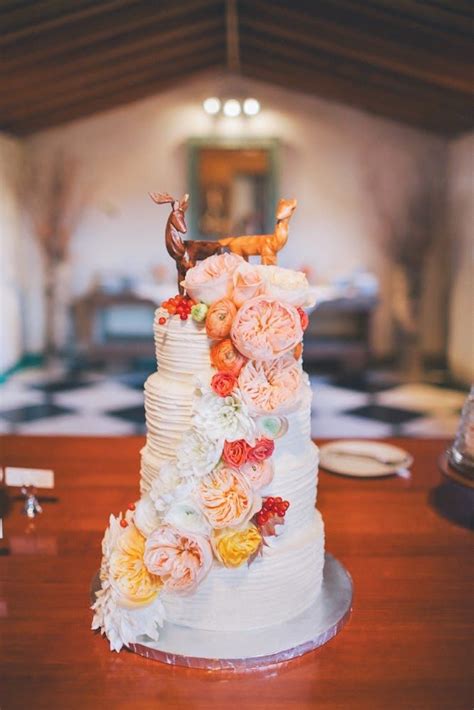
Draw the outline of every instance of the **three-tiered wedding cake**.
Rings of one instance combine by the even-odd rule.
[[[102,543],[101,588],[95,601],[93,627],[106,634],[114,651],[134,643],[139,635],[157,639],[163,623],[208,630],[248,630],[274,625],[295,617],[313,604],[321,588],[324,559],[324,534],[321,516],[315,508],[317,481],[318,452],[310,437],[311,390],[301,360],[303,331],[308,321],[304,308],[313,304],[305,274],[269,265],[251,265],[234,253],[214,254],[187,271],[183,284],[186,294],[166,301],[156,312],[154,330],[158,369],[145,383],[147,438],[141,457],[141,499],[123,514],[111,518]]]

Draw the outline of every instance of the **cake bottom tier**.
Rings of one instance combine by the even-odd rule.
[[[263,550],[263,554],[248,566],[232,569],[215,566],[193,594],[185,596],[164,593],[161,597],[166,611],[166,617],[169,622],[192,628],[225,631],[254,629],[284,622],[303,612],[313,603],[321,589],[324,560],[324,527],[320,513],[315,511],[314,521],[302,531],[285,540],[284,530],[279,538],[270,538],[270,545]]]

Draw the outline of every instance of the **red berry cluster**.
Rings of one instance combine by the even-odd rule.
[[[257,515],[257,523],[260,527],[265,525],[271,518],[275,516],[283,518],[285,517],[286,512],[290,505],[289,501],[284,500],[280,497],[273,498],[272,496],[264,499],[262,508]]]
[[[163,302],[162,306],[171,316],[178,315],[182,321],[187,320],[191,312],[191,308],[195,305],[195,301],[186,296],[178,294],[174,297]],[[164,325],[166,322],[166,318],[160,317],[158,321],[160,325]]]

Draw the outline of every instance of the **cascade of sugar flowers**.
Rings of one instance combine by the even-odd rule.
[[[283,523],[291,501],[262,493],[274,477],[273,455],[276,440],[287,432],[287,415],[299,404],[302,382],[301,345],[308,318],[303,308],[312,304],[305,274],[273,266],[251,265],[235,254],[221,254],[210,257],[188,271],[183,284],[186,295],[178,295],[164,302],[156,315],[158,325],[166,330],[169,319],[176,318],[184,322],[190,318],[203,328],[212,342],[210,355],[213,371],[209,382],[200,382],[196,388],[191,425],[177,448],[175,458],[163,464],[148,493],[117,518],[112,517],[103,542],[102,587],[94,607],[94,626],[106,634],[116,650],[132,641],[137,618],[153,635],[166,616],[160,592],[185,594],[194,591],[215,564],[230,568],[252,563],[264,550],[266,538],[276,535]]]

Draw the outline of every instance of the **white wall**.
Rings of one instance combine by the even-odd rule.
[[[453,276],[450,306],[449,350],[448,352],[450,367],[455,376],[466,383],[474,383],[474,132],[454,141],[450,148],[449,173],[449,219],[453,257],[452,270]]]
[[[21,308],[21,292],[20,288],[21,278],[20,260],[18,251],[20,231],[20,216],[18,188],[21,164],[21,147],[19,142],[0,133],[0,375],[17,363],[23,352]]]
[[[35,135],[27,141],[37,160],[47,160],[56,147],[64,147],[82,160],[85,181],[94,192],[93,204],[74,235],[71,286],[74,294],[85,292],[98,271],[122,271],[138,277],[148,274],[151,267],[159,263],[170,264],[162,238],[168,209],[153,204],[146,195],[149,190],[165,190],[178,195],[186,191],[186,142],[191,137],[222,135],[274,137],[281,142],[280,195],[298,197],[298,209],[291,223],[289,244],[281,254],[281,264],[294,267],[310,264],[321,278],[330,278],[359,266],[375,270],[381,279],[383,302],[377,314],[374,342],[379,353],[389,351],[391,342],[390,265],[383,248],[384,233],[366,177],[368,161],[377,175],[387,180],[394,209],[406,202],[415,163],[423,156],[440,148],[441,141],[427,134],[337,104],[256,82],[249,82],[249,91],[261,100],[263,110],[259,116],[249,121],[236,119],[214,121],[202,111],[201,100],[221,89],[219,77],[209,75],[154,97]],[[429,349],[442,349],[443,333],[435,313],[432,322],[425,323]],[[30,346],[37,347],[40,334],[37,313],[28,329]],[[31,306],[37,304],[37,286],[33,284],[29,299]]]

